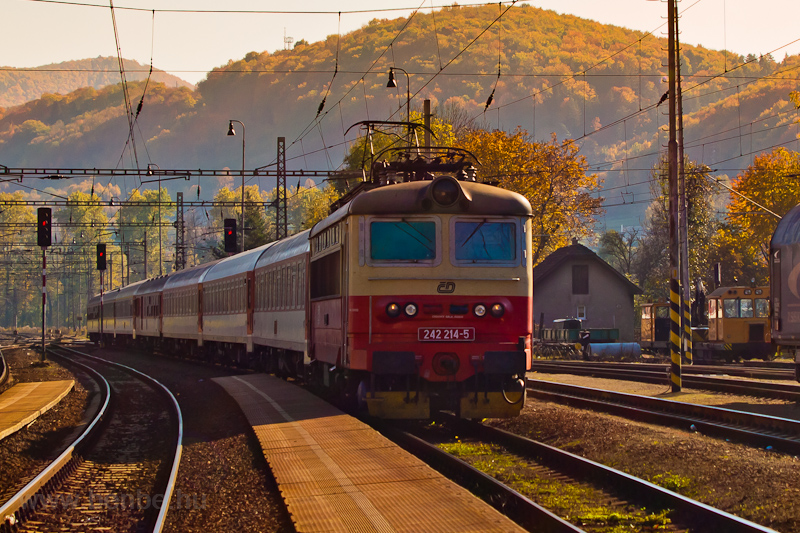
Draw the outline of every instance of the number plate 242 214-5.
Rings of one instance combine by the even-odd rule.
[[[432,327],[428,328],[418,328],[418,341],[448,342],[459,341],[475,341],[475,328],[470,327],[454,328],[447,328]]]

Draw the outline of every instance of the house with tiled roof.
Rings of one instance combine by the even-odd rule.
[[[554,320],[569,318],[581,319],[583,328],[618,328],[621,342],[634,342],[634,327],[637,317],[634,307],[634,295],[644,292],[591,250],[574,239],[572,244],[561,248],[552,253],[533,269],[534,287],[533,307],[536,324],[542,323],[545,328],[552,328]]]

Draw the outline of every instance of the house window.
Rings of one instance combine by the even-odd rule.
[[[572,265],[572,294],[589,294],[588,265]]]
[[[584,306],[578,306],[577,309],[577,314],[576,318],[580,320],[586,320],[586,307]]]

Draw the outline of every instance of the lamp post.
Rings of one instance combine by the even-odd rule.
[[[396,88],[397,86],[396,80],[394,75],[394,71],[398,70],[404,73],[407,79],[407,122],[410,123],[410,79],[408,73],[404,69],[397,67],[390,67],[389,75],[389,79],[386,86],[388,88]],[[411,144],[411,127],[409,124],[408,129],[408,141],[409,147]]]
[[[241,189],[241,202],[242,206],[241,219],[241,252],[244,252],[244,231],[245,209],[245,179],[244,175],[245,165],[245,136],[246,132],[245,125],[240,120],[230,119],[229,122],[228,136],[235,136],[236,134],[232,124],[236,122],[242,126],[242,159],[241,182],[242,180]]]
[[[159,218],[158,229],[159,255],[159,275],[163,275],[162,239],[162,233],[160,224],[162,220],[161,211],[161,174],[159,171],[158,176],[159,189],[158,190],[158,214]],[[147,174],[151,176],[153,175],[152,166],[159,170],[161,168],[156,164],[150,163],[147,166]]]

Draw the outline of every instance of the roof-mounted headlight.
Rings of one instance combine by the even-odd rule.
[[[435,202],[441,206],[448,207],[456,203],[459,198],[461,190],[459,185],[456,180],[450,177],[445,177],[435,180],[431,186],[432,187],[431,194]]]

